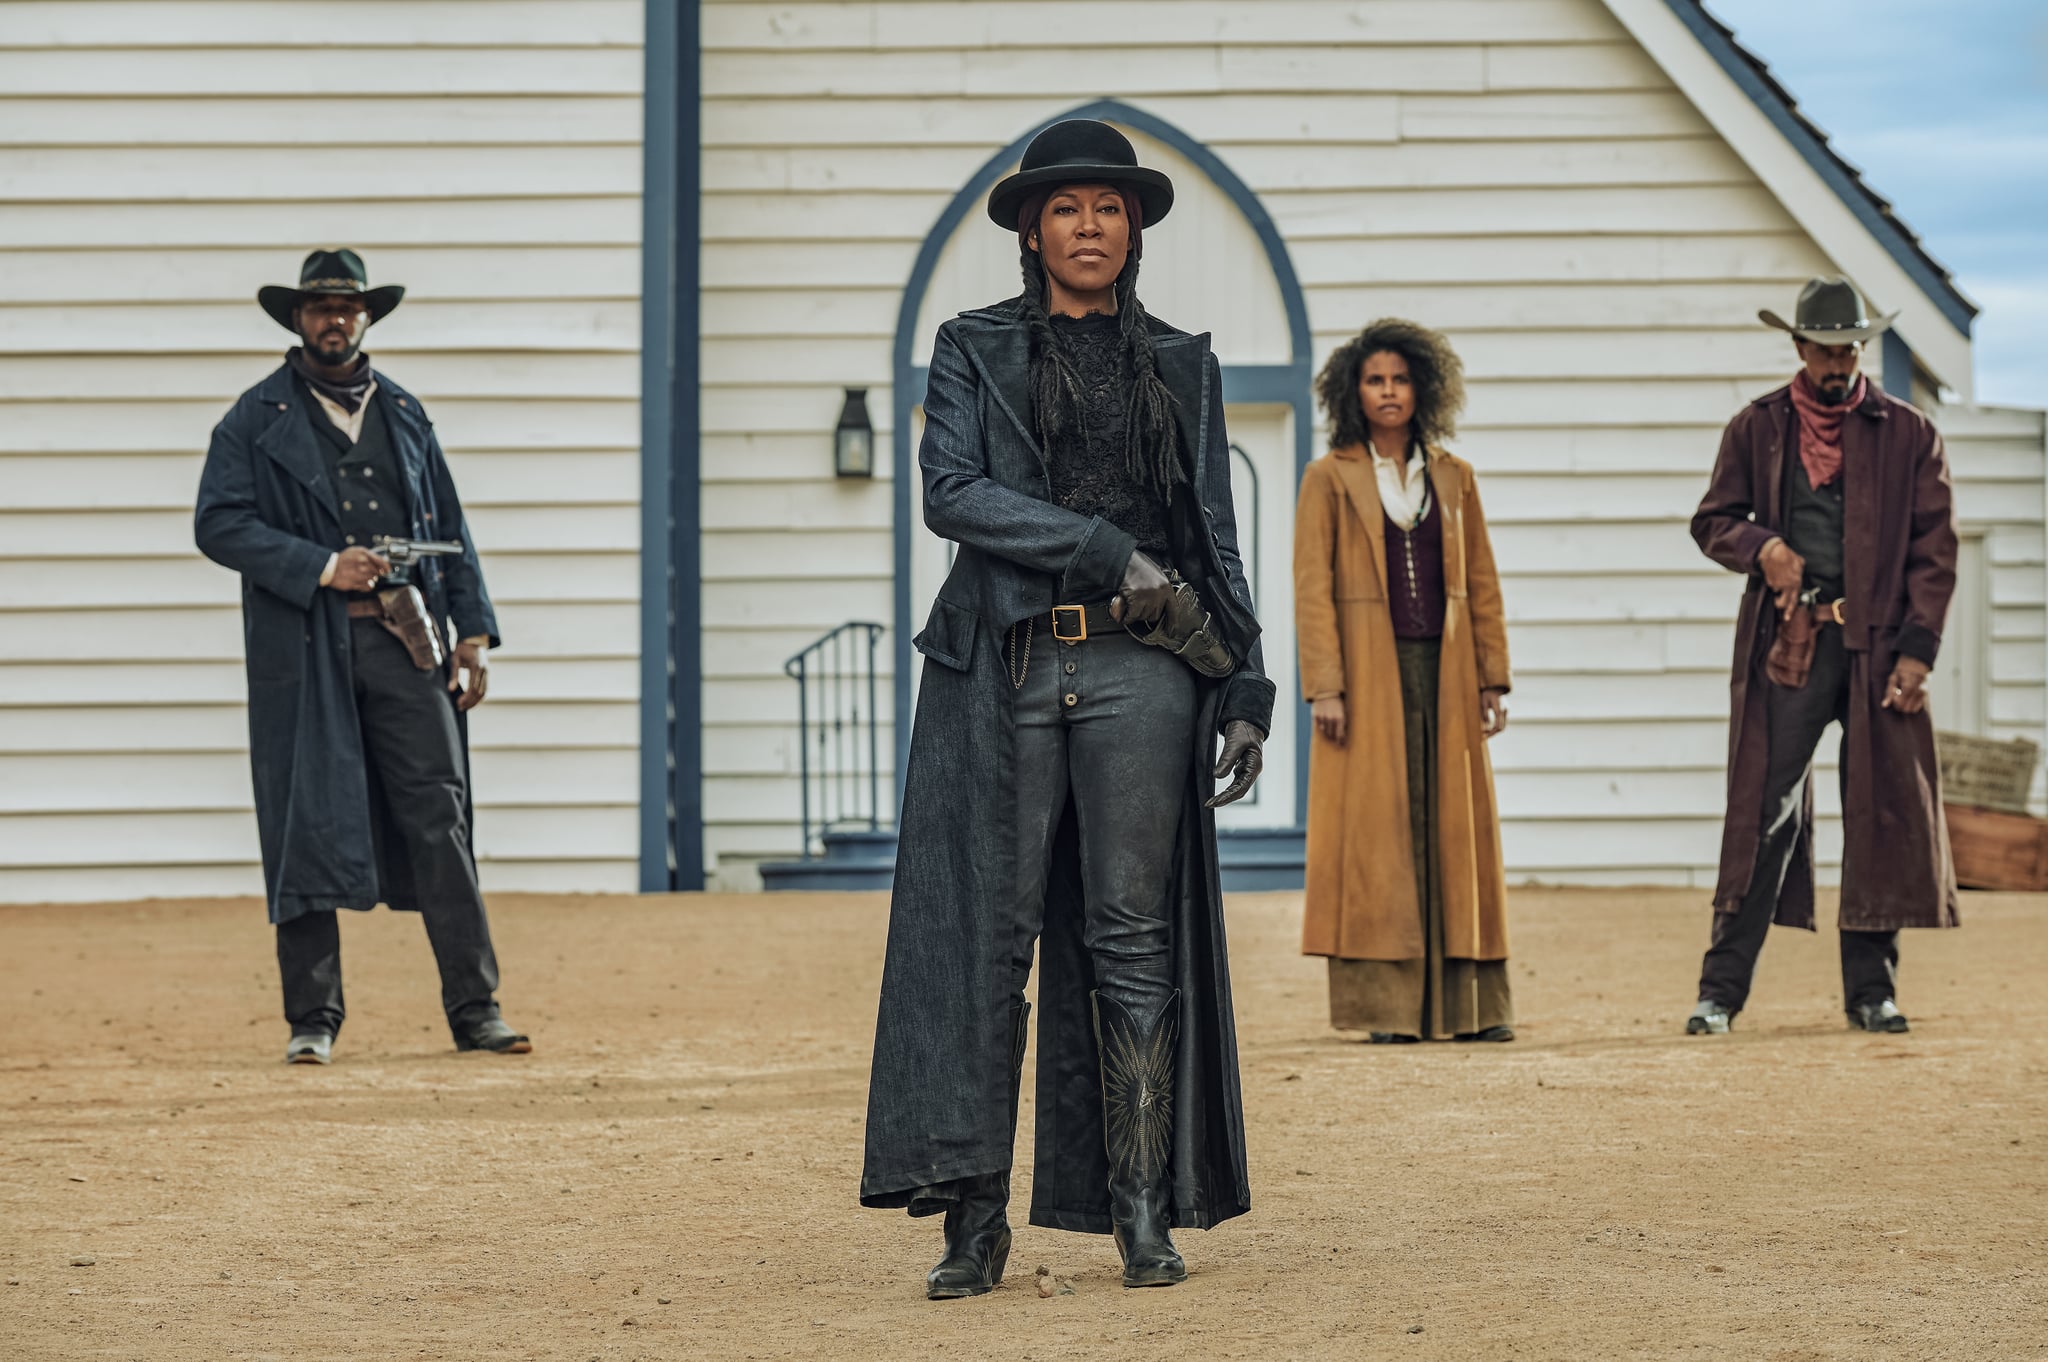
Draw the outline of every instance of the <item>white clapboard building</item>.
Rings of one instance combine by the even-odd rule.
[[[1298,469],[1321,449],[1308,381],[1327,350],[1372,317],[1403,314],[1449,331],[1468,363],[1471,399],[1457,448],[1477,465],[1505,578],[1517,682],[1512,729],[1495,745],[1509,863],[1517,880],[1704,885],[1717,853],[1735,581],[1699,556],[1685,530],[1726,419],[1792,371],[1790,344],[1755,321],[1817,272],[1844,270],[1900,324],[1868,363],[1948,434],[1966,548],[1937,694],[1945,727],[2039,738],[2048,719],[2043,414],[1972,405],[1971,306],[1924,247],[1697,0],[578,0],[360,0],[339,9],[275,0],[0,0],[0,901],[242,893],[260,887],[246,750],[236,581],[193,551],[190,503],[211,424],[289,343],[252,300],[316,245],[352,245],[409,299],[371,335],[375,359],[423,397],[453,460],[507,639],[474,727],[479,850],[488,887],[564,891],[758,884],[760,863],[800,858],[817,823],[861,813],[872,773],[881,835],[834,840],[850,874],[885,855],[914,633],[946,563],[907,482],[932,331],[947,315],[1015,292],[1014,242],[985,222],[980,201],[1039,127],[1079,112],[1115,121],[1178,182],[1181,206],[1154,239],[1144,294],[1158,316],[1216,336],[1268,656],[1284,697],[1294,695],[1287,542]],[[1246,885],[1298,877],[1302,711],[1283,704],[1258,800],[1230,812],[1226,858]],[[833,456],[849,390],[863,390],[874,474],[840,477]],[[872,704],[861,628],[809,657],[801,729],[789,658],[846,623],[876,624]]]

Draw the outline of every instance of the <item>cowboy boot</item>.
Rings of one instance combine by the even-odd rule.
[[[959,1186],[960,1197],[947,1208],[944,1219],[945,1255],[927,1276],[928,1299],[953,1299],[986,1294],[1001,1282],[1013,1238],[1006,1214],[1011,1178],[1007,1170],[962,1180]],[[1010,1083],[1010,1122],[1013,1146],[1017,1118],[1029,1003],[1020,1000],[1014,1009]]]
[[[1109,1162],[1112,1235],[1124,1264],[1123,1284],[1127,1287],[1167,1286],[1186,1280],[1186,1267],[1170,1236],[1171,1202],[1170,1155],[1172,1136],[1172,1104],[1179,1021],[1179,993],[1171,994],[1158,1014],[1144,1023],[1099,991],[1092,994],[1103,1085],[1105,1139]]]

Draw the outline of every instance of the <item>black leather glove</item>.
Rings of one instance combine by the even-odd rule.
[[[1256,727],[1245,720],[1231,720],[1225,726],[1223,747],[1213,775],[1219,780],[1235,772],[1235,778],[1227,789],[1206,801],[1206,808],[1215,809],[1236,801],[1249,792],[1261,773],[1263,762],[1263,738]]]
[[[1118,594],[1111,601],[1111,615],[1120,622],[1136,621],[1149,624],[1157,620],[1165,610],[1172,596],[1173,586],[1158,565],[1141,551],[1134,550],[1127,565]]]

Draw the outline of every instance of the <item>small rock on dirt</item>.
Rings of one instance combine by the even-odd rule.
[[[89,1254],[78,1254],[71,1257],[68,1261],[70,1266],[77,1267],[88,1267],[96,1265],[96,1256]]]
[[[1418,1325],[1412,1325],[1407,1328],[1406,1332],[1411,1335],[1418,1335],[1424,1333],[1424,1326]]]

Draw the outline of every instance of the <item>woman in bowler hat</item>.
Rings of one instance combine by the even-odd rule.
[[[1043,130],[987,203],[992,221],[1019,239],[1023,293],[944,323],[931,362],[921,463],[926,524],[960,549],[915,646],[926,657],[908,768],[870,1097],[862,1203],[945,1217],[943,1258],[926,1279],[932,1299],[981,1295],[1001,1282],[1012,1236],[1006,1215],[1034,944],[1040,960],[1035,1166],[1030,1217],[1035,1225],[1114,1235],[1127,1287],[1172,1285],[1187,1273],[1169,1229],[1210,1226],[1249,1207],[1213,810],[1251,788],[1273,701],[1236,539],[1219,369],[1208,342],[1148,316],[1136,293],[1143,239],[1172,209],[1173,185],[1108,124],[1074,119]],[[1210,648],[1201,670],[1155,640],[1196,604]]]

